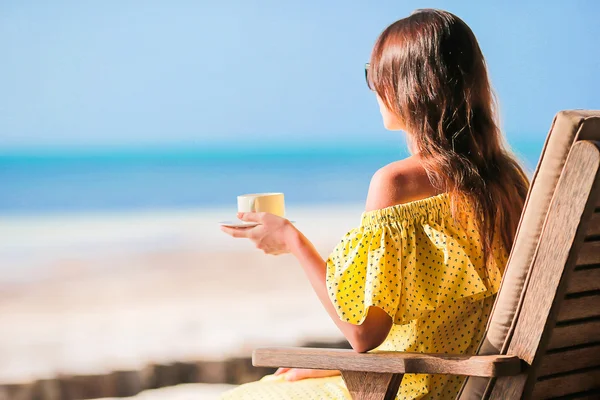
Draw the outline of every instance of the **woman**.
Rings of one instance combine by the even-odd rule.
[[[386,28],[376,42],[366,71],[368,87],[376,93],[385,128],[406,131],[412,156],[382,167],[372,178],[360,226],[348,232],[327,260],[323,260],[308,239],[286,220],[270,214],[246,213],[238,215],[242,220],[261,222],[257,227],[249,229],[222,228],[229,235],[252,239],[259,248],[270,254],[292,253],[298,260],[326,310],[356,351],[380,350],[460,354],[473,353],[480,342],[514,237],[529,183],[521,167],[505,147],[495,114],[495,105],[483,55],[470,28],[454,14],[437,10],[420,10]],[[316,371],[285,368],[256,382],[241,386],[225,394],[224,399],[339,399],[350,398],[338,371]],[[405,374],[397,399],[455,399],[464,377],[445,375]]]

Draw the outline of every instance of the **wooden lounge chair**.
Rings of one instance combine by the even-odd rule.
[[[356,353],[351,350],[296,348],[268,348],[255,350],[252,362],[257,366],[291,367],[340,370],[353,399],[394,399],[404,373],[456,374],[468,376],[457,399],[600,399],[600,111],[563,111],[556,115],[534,175],[504,277],[484,337],[476,355],[452,355],[388,352]]]

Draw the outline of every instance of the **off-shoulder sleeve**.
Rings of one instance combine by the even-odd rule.
[[[393,320],[395,324],[404,324],[424,316],[447,303],[466,297],[477,300],[497,292],[501,273],[496,266],[486,267],[478,250],[476,234],[453,224],[438,202],[429,205],[421,201],[412,203],[410,207],[398,207],[380,210],[363,214],[361,225],[349,231],[328,257],[326,281],[330,298],[341,320],[360,325],[366,317],[369,307],[376,306],[385,311]]]

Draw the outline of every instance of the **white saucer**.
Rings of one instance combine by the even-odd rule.
[[[220,220],[219,225],[227,227],[237,228],[246,227],[253,227],[259,225],[259,223],[255,222],[250,222],[238,220],[236,221],[229,220],[227,221],[221,221]]]
[[[226,221],[221,221],[220,220],[219,225],[227,227],[238,228],[248,228],[260,225],[260,223],[254,222],[250,222],[238,220],[228,220]],[[294,221],[290,221],[292,224],[296,222]]]

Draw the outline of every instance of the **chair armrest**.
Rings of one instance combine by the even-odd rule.
[[[410,373],[445,374],[487,377],[518,375],[524,369],[521,361],[517,356],[499,355],[468,355],[434,354],[399,352],[382,352],[358,353],[352,350],[338,349],[306,348],[280,347],[282,348],[262,348],[254,351],[252,360],[254,366],[274,367],[285,367],[385,373],[395,373],[399,374]]]

